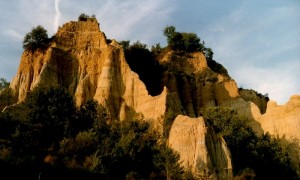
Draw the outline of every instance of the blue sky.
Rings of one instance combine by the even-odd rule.
[[[259,0],[230,0],[226,1],[216,0],[191,0],[187,1],[165,0],[92,0],[13,0],[15,1],[0,1],[0,76],[10,81],[16,73],[23,50],[22,41],[26,33],[38,25],[44,26],[48,31],[49,36],[54,35],[58,26],[72,20],[76,20],[81,13],[95,14],[100,23],[100,27],[109,39],[139,41],[150,46],[159,43],[166,46],[166,40],[162,32],[165,26],[172,25],[180,32],[195,32],[214,52],[214,59],[226,67],[231,77],[236,80],[238,87],[253,89],[263,94],[268,93],[270,98],[281,104],[286,103],[292,94],[300,94],[300,0],[272,0],[267,1]]]

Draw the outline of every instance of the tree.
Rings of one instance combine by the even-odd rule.
[[[9,87],[10,83],[5,80],[7,79],[1,78],[0,79],[0,111],[1,111],[6,107],[9,105],[13,104],[16,100],[16,99],[13,94],[12,89]]]
[[[10,83],[5,80],[7,79],[1,78],[0,79],[0,92],[4,89],[5,89],[9,87]]]
[[[195,33],[177,32],[176,33],[176,28],[173,26],[168,26],[163,30],[164,34],[167,38],[168,46],[173,50],[177,51],[181,51],[185,53],[188,53],[198,51],[203,51],[205,45],[201,44],[200,39]]]
[[[79,15],[78,20],[81,21],[87,21],[88,18],[89,20],[90,16],[84,13],[83,13]],[[94,19],[94,16],[93,17]]]
[[[130,45],[130,41],[128,40],[124,41],[120,41],[119,44],[124,48],[122,49],[127,50],[128,49]]]
[[[168,45],[172,50],[179,51],[183,50],[183,46],[182,35],[181,33],[174,31],[176,30],[174,26],[167,26],[164,30],[164,34],[167,38]]]
[[[23,48],[26,50],[31,50],[33,51],[37,49],[38,48],[45,48],[47,45],[49,41],[48,34],[46,29],[40,25],[36,26],[38,27],[32,28],[31,32],[27,33],[25,37],[24,36],[23,44]]]
[[[180,164],[180,155],[175,151],[169,147],[165,144],[162,144],[157,146],[159,149],[159,153],[157,153],[154,157],[154,164],[157,169],[159,169],[159,171],[162,177],[164,177],[168,180],[173,179],[182,179],[184,171],[182,166]]]
[[[254,132],[251,127],[247,123],[247,121],[238,117],[237,112],[228,108],[215,107],[213,108],[209,108],[205,111],[204,116],[207,125],[213,129],[217,134],[223,137],[227,144],[232,156],[233,171],[235,175],[241,175],[241,173],[249,171],[249,170],[254,171],[256,179],[297,179],[296,171],[292,167],[291,158],[281,145],[280,141],[267,133],[259,137]]]
[[[30,149],[34,148],[39,149],[54,149],[58,147],[59,141],[65,137],[70,136],[70,126],[75,119],[76,111],[76,106],[72,96],[65,89],[57,88],[52,88],[46,89],[38,88],[29,93],[23,105],[25,108],[24,121],[20,123],[19,130],[20,133],[16,133],[15,138],[20,144],[16,143],[21,147],[18,148],[20,152],[25,149],[25,152],[30,152]]]
[[[213,60],[213,54],[214,54],[211,48],[205,48],[205,51],[204,52],[207,60]]]

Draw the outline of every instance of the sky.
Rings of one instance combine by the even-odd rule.
[[[177,32],[192,32],[197,34],[207,47],[213,48],[214,59],[225,67],[238,86],[247,89],[252,89],[262,94],[266,94],[279,104],[285,104],[293,94],[300,94],[300,0],[230,0],[226,1],[216,0],[191,0],[187,1],[171,0],[51,0],[20,0],[8,1],[0,0],[0,76],[10,82],[16,74],[23,50],[22,43],[24,36],[34,27],[41,25],[47,30],[49,36],[55,35],[58,27],[69,21],[76,21],[81,13],[95,15],[100,23],[100,28],[109,39],[126,40],[133,42],[139,41],[146,44],[150,47],[158,43],[165,47],[166,39],[163,35],[163,29],[167,26],[175,26]]]

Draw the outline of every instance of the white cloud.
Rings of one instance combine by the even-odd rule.
[[[268,93],[271,98],[281,104],[286,102],[292,94],[300,94],[300,86],[299,82],[300,72],[300,52],[296,50],[300,48],[299,31],[295,30],[300,27],[294,22],[298,22],[294,15],[300,14],[295,7],[288,5],[284,7],[260,7],[262,10],[253,9],[249,8],[249,3],[240,5],[241,6],[217,21],[208,28],[212,35],[208,34],[209,40],[214,51],[216,60],[225,66],[228,70],[232,78],[236,80],[239,85],[245,88],[254,89],[261,93]]]
[[[243,67],[239,69],[240,70],[235,72],[236,80],[238,82],[238,85],[248,89],[253,89],[263,94],[268,93],[270,98],[276,101],[280,104],[286,103],[289,99],[291,95],[296,94],[300,94],[300,84],[295,83],[298,79],[300,77],[300,73],[297,67],[300,67],[300,63],[289,64],[292,67],[284,68],[286,67],[285,63],[282,63],[272,69],[259,68],[253,66]]]
[[[55,0],[55,12],[54,25],[53,30],[54,32],[57,31],[61,17],[61,15],[59,7],[60,0]]]
[[[138,40],[149,45],[165,42],[162,31],[166,25],[176,25],[179,30],[195,32],[205,40],[207,46],[213,49],[215,59],[227,68],[232,78],[236,80],[239,85],[256,90],[261,93],[269,93],[270,97],[282,103],[288,100],[289,95],[300,92],[300,85],[297,80],[299,75],[300,61],[300,35],[299,28],[300,13],[298,4],[290,2],[286,3],[250,1],[237,3],[231,2],[221,5],[214,2],[194,1],[189,4],[173,0],[132,0],[128,1],[116,0],[89,0],[85,1],[77,0],[15,0],[13,4],[9,1],[0,1],[1,14],[0,19],[2,25],[0,29],[0,60],[1,64],[0,69],[1,76],[10,79],[17,69],[22,51],[22,39],[34,26],[41,25],[47,29],[50,36],[54,34],[58,26],[71,20],[75,20],[82,12],[90,15],[95,14],[100,23],[101,30],[106,33],[107,37],[119,40],[131,40],[131,42]]]
[[[174,8],[169,0],[164,0],[156,1],[150,0],[142,1],[135,0],[131,1],[112,1],[109,5],[98,11],[97,17],[100,17],[100,22],[102,26],[103,31],[110,37],[114,38],[118,40],[124,40],[129,39],[133,41],[139,40],[145,43],[152,43],[154,37],[158,35],[162,35],[162,28],[166,25],[166,21],[170,18],[170,14]]]

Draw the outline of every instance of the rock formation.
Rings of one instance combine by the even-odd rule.
[[[194,175],[198,179],[230,179],[232,176],[232,167],[230,159],[230,154],[226,146],[225,141],[221,138],[217,138],[211,130],[210,132],[205,125],[203,117],[195,118],[191,118],[187,116],[178,115],[174,121],[172,128],[170,132],[169,141],[169,146],[176,150],[176,151],[181,152],[180,156],[184,166],[185,167],[191,170]]]
[[[10,86],[18,97],[18,101],[22,101],[26,96],[27,92],[31,90],[38,85],[41,86],[59,86],[67,88],[70,93],[74,95],[76,102],[79,105],[91,98],[95,99],[106,107],[114,118],[119,119],[129,118],[129,110],[137,113],[141,112],[146,119],[157,119],[163,115],[165,111],[164,107],[165,103],[166,89],[159,96],[153,97],[149,95],[143,83],[139,80],[139,76],[131,70],[126,62],[122,48],[114,40],[108,43],[104,33],[100,31],[98,22],[94,19],[88,19],[87,21],[71,22],[67,23],[60,28],[54,38],[54,40],[48,49],[35,51],[33,54],[31,51],[25,51],[22,56],[20,66],[17,73]]]
[[[251,102],[248,98],[243,99],[240,95],[235,81],[227,75],[209,67],[209,63],[203,54],[199,52],[181,56],[170,50],[158,63],[165,68],[162,82],[164,87],[162,92],[156,96],[149,95],[145,85],[140,79],[138,74],[132,71],[126,61],[123,49],[115,40],[108,40],[104,33],[100,31],[99,24],[96,19],[90,18],[85,21],[71,22],[66,23],[59,29],[49,47],[45,50],[27,51],[23,53],[18,71],[10,86],[20,102],[24,100],[28,92],[38,86],[56,86],[65,87],[75,98],[77,105],[84,103],[91,97],[106,107],[113,118],[117,120],[132,118],[138,112],[155,128],[162,132],[164,117],[171,112],[175,119],[170,131],[169,140],[169,145],[179,152],[184,166],[189,169],[197,176],[208,176],[213,179],[219,177],[230,179],[232,166],[229,153],[223,140],[216,137],[212,131],[206,127],[201,116],[205,108],[215,106],[226,106],[237,110],[240,115],[253,120],[251,125],[258,133],[262,133],[263,130],[298,138],[300,134],[297,130],[300,119],[297,115],[299,111],[299,96],[294,96],[286,106],[282,107],[269,102],[266,113],[262,116],[256,101]]]
[[[284,137],[291,140],[295,139],[300,140],[300,135],[299,131],[300,127],[300,95],[293,95],[288,102],[284,105],[277,105],[277,103],[273,101],[269,101],[267,106],[267,110],[266,113],[261,116],[258,121],[265,132],[270,132],[270,134],[278,135],[280,137]]]

